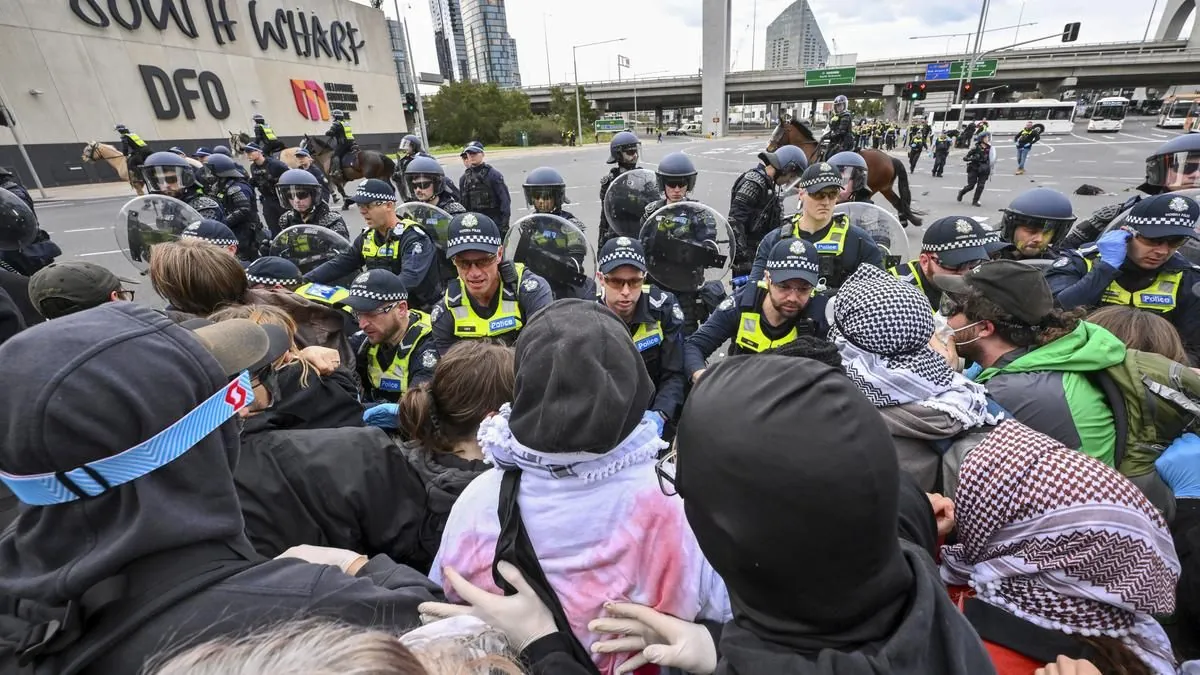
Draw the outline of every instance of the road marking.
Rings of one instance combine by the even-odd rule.
[[[1045,159],[1039,161],[1054,162],[1061,162],[1064,160],[1058,159]]]
[[[92,228],[83,228],[79,229],[67,230],[60,233],[62,234],[77,233],[84,232],[97,231],[111,229],[104,227],[94,227]]]
[[[1070,135],[1076,138],[1093,143],[1100,144],[1101,141],[1094,139],[1082,136],[1080,136],[1073,132]]]
[[[118,254],[123,253],[123,250],[119,249],[117,250],[103,251],[77,254],[77,257],[84,257],[105,255]]]
[[[1151,132],[1152,135],[1159,138],[1170,138],[1170,135],[1153,132]]]
[[[1097,163],[1097,160],[1075,160],[1079,163]]]

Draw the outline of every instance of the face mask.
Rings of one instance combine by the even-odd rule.
[[[952,330],[951,334],[955,336],[960,332],[981,324],[984,321],[977,321],[961,328]],[[978,341],[983,336],[978,336],[965,342],[960,342],[955,339],[955,344],[960,347]]]

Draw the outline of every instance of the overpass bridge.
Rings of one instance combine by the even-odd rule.
[[[1099,88],[1163,86],[1193,82],[1200,73],[1200,47],[1190,47],[1187,39],[1140,42],[1088,44],[1014,50],[987,56],[998,61],[994,77],[972,80],[978,89],[1003,85],[1018,89],[1038,89],[1043,96],[1054,98],[1056,90],[1068,87]],[[756,104],[828,99],[840,93],[852,97],[880,97],[884,85],[895,85],[898,92],[905,82],[923,78],[926,64],[970,59],[970,55],[958,54],[858,62],[856,83],[844,86],[805,86],[803,69],[727,72],[724,90],[730,102]],[[687,76],[579,83],[599,110],[610,112],[633,111],[635,99],[638,110],[697,107],[702,103],[702,74]],[[550,87],[524,87],[535,113],[549,110]],[[931,81],[928,91],[951,91],[957,88],[957,80]],[[572,83],[557,85],[570,93]]]

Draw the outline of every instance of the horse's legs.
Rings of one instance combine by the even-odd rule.
[[[908,210],[901,198],[894,193],[889,186],[884,188],[879,191],[897,211],[898,217],[900,224],[904,227],[908,227]]]

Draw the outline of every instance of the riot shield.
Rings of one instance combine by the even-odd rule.
[[[328,228],[316,225],[296,225],[284,229],[271,241],[269,254],[287,259],[297,265],[303,274],[307,274],[325,262],[351,249],[351,244],[345,238]]]
[[[178,240],[187,227],[202,222],[202,216],[187,204],[172,197],[152,194],[134,198],[125,204],[119,212],[113,227],[114,236],[121,251],[133,266],[141,272],[148,271],[150,248],[155,244]]]
[[[423,202],[406,202],[396,207],[396,215],[400,220],[416,224],[422,228],[434,242],[439,251],[445,251],[448,234],[449,223],[452,216],[437,206]]]
[[[661,198],[655,173],[647,169],[638,168],[622,173],[611,182],[605,196],[602,208],[608,223],[617,236],[638,237],[642,217],[647,206]]]
[[[911,260],[909,241],[904,228],[893,214],[871,203],[859,202],[847,202],[835,207],[833,214],[847,214],[852,224],[866,231],[880,248],[884,257],[884,268],[887,269]]]
[[[523,264],[532,272],[547,280],[556,299],[569,298],[595,299],[596,256],[584,233],[577,225],[557,215],[536,213],[526,216],[515,222],[509,230],[504,247],[505,259]]]
[[[1191,263],[1200,265],[1200,242],[1191,238],[1177,251]],[[1117,215],[1103,231],[1105,233],[1124,226],[1126,220],[1132,210],[1132,207]],[[1194,188],[1170,193],[1189,197],[1200,202],[1200,188]],[[1200,234],[1200,223],[1196,224],[1195,230]]]
[[[722,281],[728,273],[733,259],[736,253],[733,232],[725,217],[710,207],[695,201],[684,201],[663,206],[648,218],[639,235],[646,253],[648,273],[658,285],[675,292],[695,292],[708,281]]]

